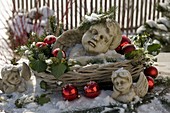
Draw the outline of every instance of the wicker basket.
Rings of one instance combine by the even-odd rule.
[[[137,80],[138,77],[141,71],[143,71],[144,63],[145,60],[142,58],[138,59],[126,60],[125,61],[103,64],[95,64],[84,66],[76,67],[72,67],[71,70],[66,73],[65,73],[58,79],[56,79],[53,75],[42,72],[40,73],[34,72],[36,77],[41,79],[46,82],[50,89],[55,89],[61,90],[61,87],[66,84],[71,84],[75,85],[78,89],[82,89],[82,88],[87,82],[92,81],[96,81],[97,83],[102,85],[107,84],[112,84],[111,81],[111,79],[112,71],[116,71],[118,69],[123,67],[123,68],[128,70],[131,72],[133,79],[133,80]],[[58,81],[62,81],[63,84],[60,86],[57,85]]]

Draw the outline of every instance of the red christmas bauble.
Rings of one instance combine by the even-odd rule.
[[[63,52],[62,53],[62,57],[65,58],[66,58],[66,53],[62,50],[59,48],[57,48],[52,51],[53,56],[57,57],[59,51]]]
[[[151,91],[154,87],[155,83],[154,85],[154,79],[152,77],[148,76],[147,75],[148,87],[148,91]]]
[[[134,45],[132,44],[128,44],[122,47],[122,49],[123,53],[126,54],[136,49]]]
[[[40,48],[43,47],[47,46],[47,43],[41,42],[37,42],[36,45],[36,47]]]
[[[144,68],[144,73],[146,76],[150,76],[154,78],[156,78],[158,75],[158,71],[156,67],[152,66],[149,67],[145,69]]]
[[[93,98],[97,97],[100,93],[100,91],[99,87],[97,83],[93,81],[88,82],[84,87],[84,90],[85,96],[89,98]]]
[[[78,98],[78,92],[77,88],[73,85],[71,84],[67,84],[69,85],[65,85],[62,89],[62,96],[63,96],[65,100],[71,101],[77,98]]]
[[[49,35],[44,38],[44,43],[46,43],[50,45],[56,42],[56,37],[53,35]]]
[[[118,53],[123,54],[122,47],[128,44],[131,44],[131,40],[127,37],[128,36],[122,35],[122,39],[120,45],[114,50]]]

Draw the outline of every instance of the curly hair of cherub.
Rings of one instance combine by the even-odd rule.
[[[111,19],[108,18],[108,20],[107,18],[105,23],[108,29],[109,29],[109,33],[113,38],[112,42],[110,46],[110,49],[113,50],[117,48],[120,44],[122,39],[122,34],[119,24],[115,21]]]
[[[16,73],[20,74],[19,71],[20,70],[16,67],[12,66],[8,66],[4,68],[2,68],[1,73],[2,80],[5,81],[10,77],[8,76],[12,74],[10,73]]]
[[[122,68],[118,69],[117,71],[113,71],[112,74],[111,78],[112,80],[113,83],[114,81],[117,77],[121,77],[120,78],[128,80],[130,84],[131,83],[132,85],[133,82],[132,77],[129,71]],[[121,74],[122,73],[124,74]]]

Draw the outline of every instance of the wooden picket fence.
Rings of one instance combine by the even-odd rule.
[[[139,26],[141,26],[145,22],[150,19],[155,20],[162,16],[162,14],[156,10],[156,5],[159,3],[165,2],[165,0],[13,0],[13,13],[21,9],[28,11],[32,8],[36,7],[47,6],[54,10],[57,17],[57,23],[61,22],[64,24],[64,28],[67,29],[71,29],[78,26],[80,23],[84,15],[89,14],[93,12],[103,12],[108,11],[111,7],[115,6],[116,8],[115,20],[119,23],[123,33],[128,34],[126,35],[130,34],[135,33],[135,32]]]

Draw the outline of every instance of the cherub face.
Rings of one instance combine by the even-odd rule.
[[[119,91],[123,93],[128,92],[130,90],[131,84],[129,81],[130,80],[124,79],[126,78],[116,77],[113,82],[115,88]]]
[[[15,72],[11,73],[8,77],[7,81],[12,84],[15,85],[19,84],[21,82],[21,78],[18,72]]]
[[[89,30],[83,35],[82,40],[83,47],[84,47],[86,51],[93,53],[103,53],[107,52],[108,48],[109,49],[111,42],[112,44],[113,36],[110,36],[109,33],[109,29],[107,28],[102,24],[96,24],[98,25],[91,26]]]

